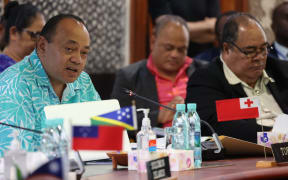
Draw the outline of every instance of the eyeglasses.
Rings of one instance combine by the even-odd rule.
[[[36,41],[40,34],[40,32],[35,32],[27,30],[23,30],[28,33],[32,41]]]
[[[235,47],[242,53],[247,57],[250,58],[254,58],[258,56],[258,54],[260,54],[264,56],[266,56],[272,48],[270,44],[269,46],[269,43],[265,43],[262,47],[258,48],[259,47],[249,47],[249,51],[248,49],[244,49],[239,47],[233,42],[228,42]]]

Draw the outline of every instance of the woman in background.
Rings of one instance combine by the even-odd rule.
[[[42,29],[45,24],[45,21],[43,16],[39,10],[36,7],[29,3],[19,5],[17,1],[11,1],[5,6],[4,13],[2,19],[5,23],[4,37],[0,39],[3,39],[4,47],[3,54],[0,54],[0,73],[10,66],[22,60],[23,58],[31,53],[35,47],[36,41],[38,36]]]

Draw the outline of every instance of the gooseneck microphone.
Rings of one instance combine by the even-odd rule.
[[[123,88],[124,92],[130,96],[132,97],[133,96],[146,101],[154,104],[165,108],[175,112],[177,111],[174,109],[159,103],[154,101],[150,99],[139,95],[132,91],[125,88]],[[223,146],[220,140],[219,139],[218,135],[209,123],[201,119],[200,118],[201,123],[206,125],[211,131],[212,132],[212,136],[216,144],[217,148],[218,149],[213,152],[217,153],[220,153],[223,148]]]
[[[9,124],[0,122],[0,125],[2,125],[14,128],[19,129],[25,130],[35,133],[40,134],[44,133],[41,131],[32,129],[26,128],[19,126]]]

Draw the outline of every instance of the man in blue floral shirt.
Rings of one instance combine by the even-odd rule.
[[[51,18],[44,27],[37,42],[36,49],[32,52],[30,56],[25,57],[22,61],[10,67],[0,75],[0,122],[32,129],[37,130],[42,130],[45,120],[44,106],[50,105],[72,103],[90,101],[101,100],[92,83],[88,75],[83,71],[87,58],[90,46],[90,39],[89,34],[82,20],[78,17],[66,14],[62,14]],[[8,150],[16,133],[17,139],[20,143],[23,150],[32,151],[40,144],[40,136],[36,133],[0,125],[0,156],[3,156],[4,152]]]

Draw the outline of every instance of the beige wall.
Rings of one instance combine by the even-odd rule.
[[[261,23],[262,24],[267,35],[268,41],[271,42],[274,40],[274,36],[270,26],[271,26],[271,20],[272,12],[275,6],[276,6],[282,2],[288,0],[249,0],[249,6],[250,10],[249,10],[251,14],[255,16]]]

